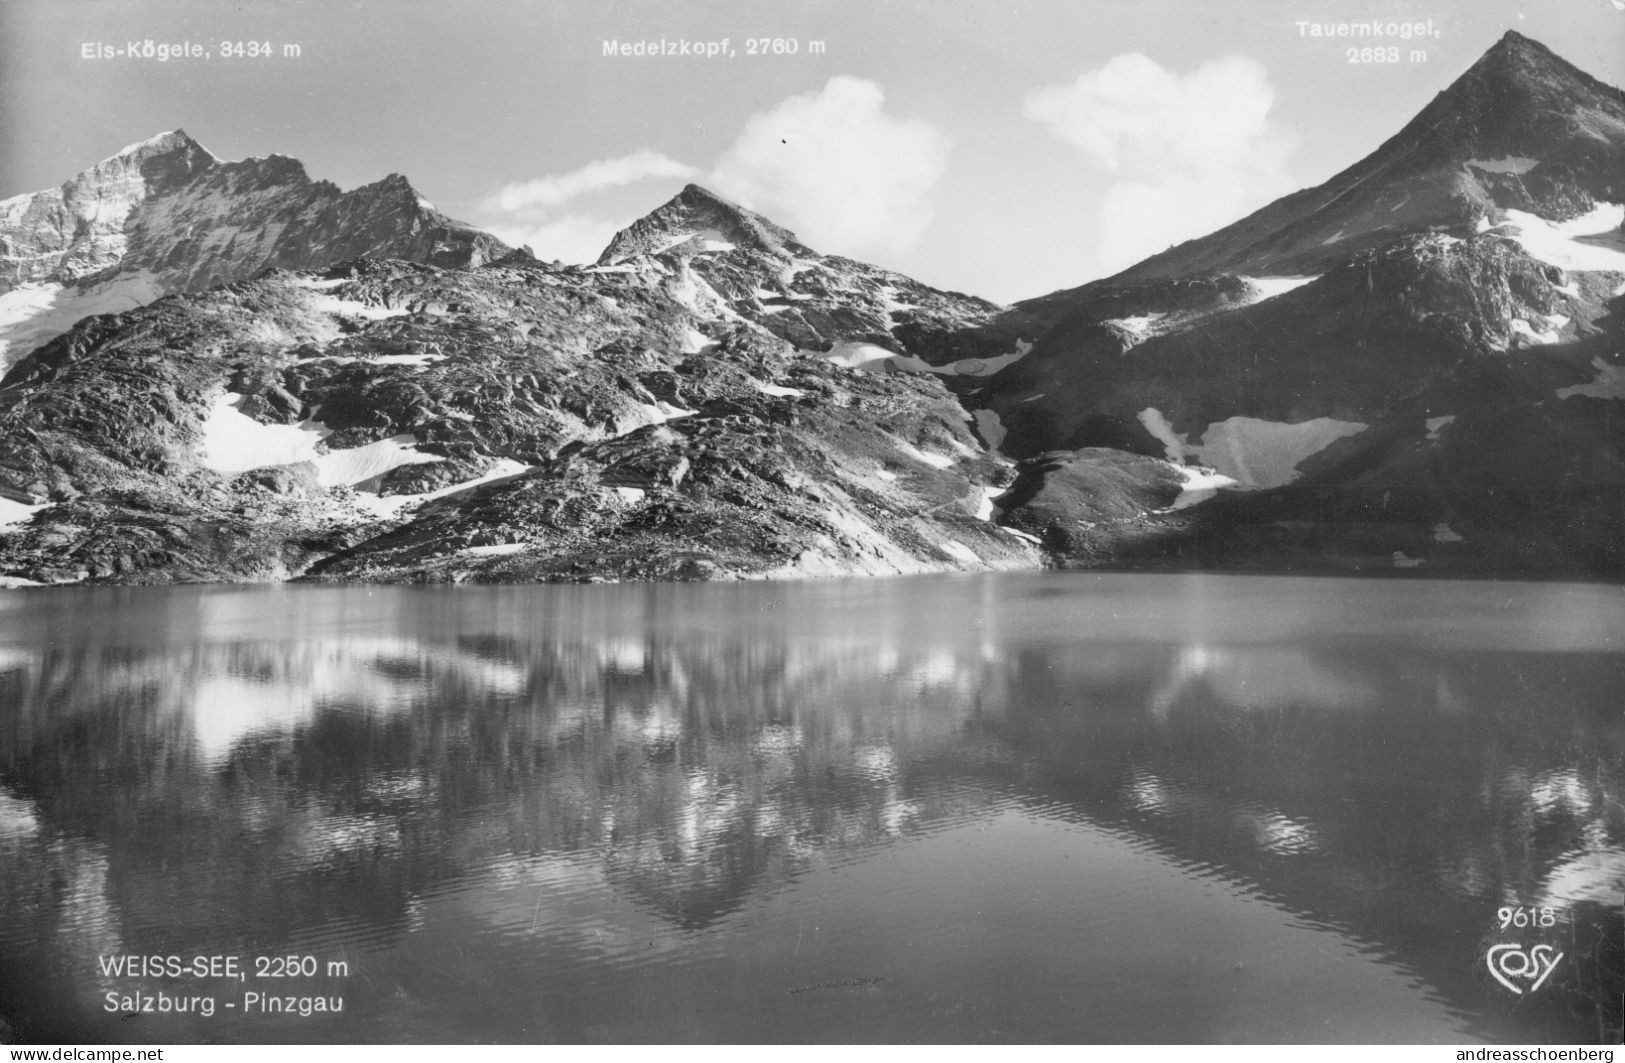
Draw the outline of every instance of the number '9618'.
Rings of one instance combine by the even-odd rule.
[[[1514,928],[1548,928],[1556,925],[1558,921],[1556,910],[1548,907],[1539,908],[1527,907],[1503,907],[1498,909],[1497,916],[1501,929]]]

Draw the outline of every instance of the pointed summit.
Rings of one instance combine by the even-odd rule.
[[[176,151],[200,150],[213,157],[181,128],[160,133],[145,140],[128,145],[112,155],[106,161],[130,158],[144,158]]]
[[[1625,200],[1625,92],[1600,82],[1527,37],[1510,31],[1392,137],[1369,155],[1321,185],[1289,195],[1228,226],[1165,251],[1097,284],[1126,284],[1200,273],[1263,275],[1316,275],[1357,251],[1384,245],[1404,234],[1442,229],[1468,235],[1485,218],[1509,207],[1556,219],[1583,214],[1597,202]]]
[[[1436,98],[1380,151],[1399,149],[1415,154],[1415,161],[1464,163],[1475,158],[1523,157],[1551,163],[1614,165],[1616,175],[1625,167],[1625,93],[1588,75],[1541,44],[1511,30]]]
[[[810,253],[789,230],[698,185],[689,183],[672,199],[616,235],[599,258],[598,265],[610,265],[641,255],[651,255],[669,252],[684,254],[744,248],[783,258],[795,252]]]

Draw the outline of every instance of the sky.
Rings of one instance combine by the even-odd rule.
[[[1606,83],[1625,86],[1625,0],[794,0],[601,0],[595,3],[517,0],[0,0],[0,198],[58,184],[131,143],[180,127],[223,160],[280,153],[301,159],[310,175],[350,189],[398,171],[442,211],[552,259],[589,262],[619,230],[694,181],[766,215],[818,250],[871,261],[934,285],[1008,302],[1083,283],[1240,217],[1285,193],[1322,182],[1376,148],[1511,28],[1534,38]],[[1311,25],[1364,21],[1425,23],[1429,35],[1364,41],[1312,35]],[[95,47],[146,42],[198,45],[210,58],[94,57]],[[617,54],[636,41],[664,41],[689,55]],[[1348,48],[1377,43],[1397,62],[1349,62]],[[227,56],[230,42],[269,44],[269,56]]]

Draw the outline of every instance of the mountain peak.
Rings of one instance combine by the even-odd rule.
[[[1469,231],[1493,210],[1514,208],[1554,219],[1585,213],[1597,201],[1617,203],[1625,194],[1625,92],[1599,81],[1528,37],[1509,31],[1393,136],[1373,152],[1319,186],[1292,193],[1219,230],[1152,256],[1105,281],[1119,285],[1199,273],[1316,274],[1360,249],[1388,243],[1401,234],[1445,228]]]
[[[605,266],[641,255],[746,248],[781,257],[789,257],[794,251],[807,251],[793,233],[761,215],[732,202],[699,185],[690,183],[669,201],[615,235],[597,262]]]
[[[138,161],[160,155],[178,152],[199,152],[211,158],[215,157],[179,127],[173,130],[159,133],[147,139],[126,146],[103,161],[110,162],[115,160]]]
[[[1411,121],[1397,138],[1439,161],[1455,162],[1512,155],[1557,162],[1578,147],[1606,144],[1616,153],[1625,148],[1625,93],[1590,76],[1538,42],[1510,30]]]

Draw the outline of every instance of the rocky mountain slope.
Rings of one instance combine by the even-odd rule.
[[[284,270],[85,323],[23,359],[0,383],[0,492],[25,519],[0,538],[0,571],[39,582],[255,579],[508,580],[810,575],[1033,567],[1040,553],[1026,535],[994,524],[992,502],[1015,472],[980,444],[967,413],[934,372],[884,372],[894,360],[957,373],[960,354],[991,353],[993,305],[927,288],[895,274],[815,253],[764,220],[692,186],[615,242],[603,266],[557,268],[517,254],[472,270],[368,259],[320,273]]]
[[[181,294],[81,323],[22,357],[0,381],[0,580],[41,582],[283,579],[461,581],[742,578],[992,569],[1049,564],[1615,577],[1625,571],[1625,365],[1625,97],[1511,33],[1397,135],[1343,174],[1112,278],[1005,308],[807,247],[781,226],[692,185],[615,237],[592,267],[547,265],[434,215],[398,177],[347,195],[309,181],[291,159],[222,164],[178,133],[137,146],[54,192],[3,204],[10,307],[42,291],[90,293],[140,276]]]
[[[58,187],[0,201],[0,370],[85,316],[128,309],[170,293],[195,291],[252,277],[269,268],[316,269],[360,257],[398,258],[450,267],[482,264],[510,251],[498,240],[437,213],[399,174],[345,193],[329,182],[310,180],[299,161],[281,155],[224,163],[178,129],[128,147]]]

